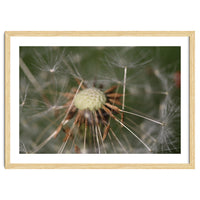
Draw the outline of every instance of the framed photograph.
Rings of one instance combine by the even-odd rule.
[[[135,31],[111,32],[18,32],[5,32],[5,168],[53,168],[57,169],[66,168],[113,169],[117,168],[126,169],[151,169],[167,168],[176,169],[194,169],[195,165],[194,108],[194,81],[195,33],[191,31],[181,31],[141,32]]]

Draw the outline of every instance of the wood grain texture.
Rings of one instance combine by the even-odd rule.
[[[194,169],[195,167],[195,32],[192,32],[190,35],[190,57],[189,55],[190,59],[189,63],[190,67],[190,82],[189,80],[190,87],[189,85],[190,91],[190,98],[189,96],[190,102],[190,138],[190,162],[193,166]]]
[[[184,37],[191,36],[195,33],[192,31],[9,31],[4,33],[9,36],[10,36],[37,37],[59,37],[72,36],[77,37],[81,36],[90,37],[109,37],[114,36],[118,37],[123,36],[130,36],[139,37],[143,36],[148,37],[146,36],[157,37]]]
[[[5,100],[5,167],[7,168],[10,164],[10,37],[9,35],[5,33],[5,98],[4,96]]]
[[[195,167],[195,32],[193,31],[80,31],[17,31],[9,31],[5,33],[5,168],[10,169],[194,169]],[[97,164],[93,163],[87,164],[55,164],[51,163],[47,164],[40,163],[36,164],[25,164],[27,163],[20,164],[10,163],[10,38],[13,37],[68,37],[66,36],[83,37],[119,37],[124,36],[131,37],[189,37],[189,48],[190,56],[189,54],[190,79],[189,83],[190,93],[190,115],[189,113],[190,123],[189,143],[190,145],[189,160],[189,164],[183,164],[179,163],[175,164],[139,164],[132,164],[128,163],[124,164],[107,164],[109,163],[101,164]]]

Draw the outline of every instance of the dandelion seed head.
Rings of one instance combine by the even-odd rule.
[[[76,95],[74,100],[74,104],[78,109],[83,110],[89,109],[89,110],[93,111],[97,110],[101,108],[104,103],[105,105],[106,99],[106,97],[104,93],[100,90],[96,88],[88,88],[81,91]]]

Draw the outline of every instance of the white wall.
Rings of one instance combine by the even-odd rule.
[[[0,104],[3,111],[3,86],[4,46],[4,31],[39,30],[37,31],[50,30],[149,30],[183,30],[196,31],[196,135],[196,170],[4,170],[4,142],[3,121],[4,117],[2,111],[0,117],[1,134],[0,139],[0,199],[10,200],[13,199],[28,200],[53,199],[113,199],[152,199],[156,200],[188,199],[200,199],[200,135],[199,137],[200,126],[198,122],[200,116],[197,112],[199,109],[200,93],[197,89],[200,82],[200,71],[198,66],[200,62],[199,56],[200,52],[199,46],[200,30],[199,19],[200,15],[198,1],[192,0],[189,1],[169,0],[165,2],[159,0],[121,1],[113,0],[89,1],[65,0],[49,1],[36,0],[32,1],[20,0],[16,1],[12,0],[5,0],[0,2],[0,25],[1,45],[0,52],[1,74],[0,85],[1,93]]]

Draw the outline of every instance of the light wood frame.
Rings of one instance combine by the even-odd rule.
[[[10,169],[31,169],[35,168],[40,169],[77,169],[75,168],[84,169],[121,169],[164,169],[162,168],[171,169],[195,169],[195,66],[195,31],[113,31],[75,31],[13,31],[9,31],[5,33],[5,168]],[[189,144],[190,148],[189,157],[189,164],[179,164],[181,163],[173,164],[120,164],[97,164],[93,163],[89,164],[56,164],[52,163],[44,164],[40,163],[36,164],[15,164],[10,162],[10,44],[12,36],[18,37],[22,36],[35,37],[47,37],[82,36],[96,37],[100,36],[115,37],[123,36],[146,37],[189,37],[189,70],[190,74],[189,85],[189,95],[190,93],[189,102]]]

